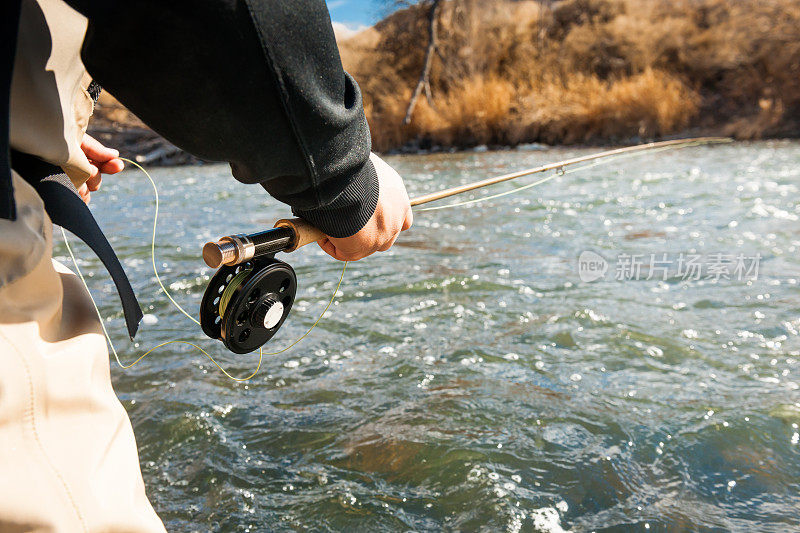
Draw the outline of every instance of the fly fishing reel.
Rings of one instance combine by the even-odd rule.
[[[249,235],[232,235],[206,244],[203,249],[203,258],[208,266],[218,269],[209,282],[201,302],[200,319],[202,330],[211,338],[221,340],[228,349],[239,354],[249,353],[260,348],[276,334],[289,314],[295,299],[297,288],[296,274],[290,265],[273,257],[279,251],[290,252],[306,244],[322,238],[322,233],[302,219],[279,220],[273,229]]]
[[[241,354],[248,353],[261,347],[275,335],[287,317],[294,302],[297,286],[296,275],[291,266],[270,256],[257,258],[239,265],[222,266],[211,279],[202,300],[200,316],[202,329],[209,337],[221,340],[230,351]]]

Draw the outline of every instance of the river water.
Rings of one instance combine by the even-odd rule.
[[[693,147],[611,161],[502,198],[463,207],[415,213],[415,223],[392,250],[349,266],[336,303],[309,337],[288,352],[266,358],[258,375],[247,383],[232,383],[189,345],[166,345],[127,371],[112,365],[113,384],[133,422],[149,498],[170,531],[396,531],[421,530],[500,531],[700,530],[781,531],[800,528],[800,255],[800,144],[792,141]],[[92,208],[127,269],[147,315],[136,345],[129,342],[110,279],[85,245],[76,244],[79,260],[124,363],[161,341],[184,338],[209,349],[230,372],[245,376],[254,369],[258,356],[230,354],[172,307],[156,285],[148,256],[154,194],[138,170],[106,178]],[[176,300],[195,313],[211,272],[198,257],[202,242],[226,234],[263,229],[290,213],[256,186],[238,184],[223,165],[151,170],[162,197],[156,262]],[[522,150],[390,157],[413,195],[590,152],[584,149],[528,149]],[[268,348],[278,348],[297,338],[312,324],[331,296],[342,266],[314,246],[288,257],[299,277],[298,299],[290,318]],[[509,190],[534,180],[526,178],[490,191]],[[62,243],[55,251],[65,261]]]

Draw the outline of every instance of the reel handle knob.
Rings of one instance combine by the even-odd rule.
[[[303,246],[320,240],[326,238],[325,234],[305,220],[298,218],[284,219],[278,220],[275,224],[274,228],[288,228],[294,231],[294,237],[289,246],[282,251],[287,252],[292,252]]]
[[[284,306],[275,296],[268,296],[259,304],[254,313],[252,319],[253,325],[267,329],[273,329],[280,321],[283,316]]]

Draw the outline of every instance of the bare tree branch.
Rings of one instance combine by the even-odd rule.
[[[435,109],[434,103],[433,102],[433,98],[431,88],[431,84],[430,86],[429,80],[426,79],[425,84],[425,92],[426,98],[429,103],[430,106]]]
[[[422,71],[414,91],[411,98],[404,118],[402,124],[407,125],[411,122],[411,118],[418,99],[424,88],[429,103],[432,103],[432,98],[430,90],[429,77],[433,56],[437,46],[437,41],[436,22],[441,0],[432,0],[429,15],[429,39]]]

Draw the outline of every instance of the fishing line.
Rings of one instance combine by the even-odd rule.
[[[265,355],[269,356],[276,355],[286,352],[308,336],[320,322],[332,305],[341,286],[348,262],[344,262],[338,282],[329,301],[317,319],[304,334],[283,349],[273,352],[264,352],[263,347],[259,349],[259,359],[255,370],[249,375],[245,377],[237,377],[232,375],[224,368],[205,350],[196,344],[189,341],[177,339],[164,342],[157,345],[147,351],[129,364],[123,364],[107,330],[104,319],[83,275],[68,240],[65,230],[60,228],[65,245],[77,273],[88,294],[101,323],[101,327],[118,365],[124,369],[129,369],[138,363],[148,355],[159,348],[172,344],[183,344],[191,346],[203,353],[222,373],[230,379],[237,382],[247,381],[255,376],[259,370]],[[151,262],[156,279],[161,289],[173,305],[185,316],[199,326],[200,322],[183,309],[172,296],[163,283],[158,272],[155,257],[155,244],[157,233],[157,226],[160,201],[156,184],[146,169],[136,162],[129,159],[120,157],[120,159],[131,164],[139,169],[148,179],[153,187],[155,203],[151,244]],[[240,278],[235,284],[233,279],[220,299],[220,308],[224,311],[234,291],[244,280],[249,270],[244,269],[236,276]]]
[[[520,192],[537,186],[564,175],[578,172],[624,159],[655,153],[672,150],[676,150],[692,146],[696,146],[721,141],[707,141],[691,141],[680,144],[675,144],[668,146],[657,147],[630,153],[624,153],[614,156],[599,159],[589,164],[572,168],[567,168],[561,167],[557,168],[555,173],[531,183],[507,191],[470,200],[437,206],[427,207],[418,209],[419,212],[440,210],[450,208],[470,205],[502,197]]]

